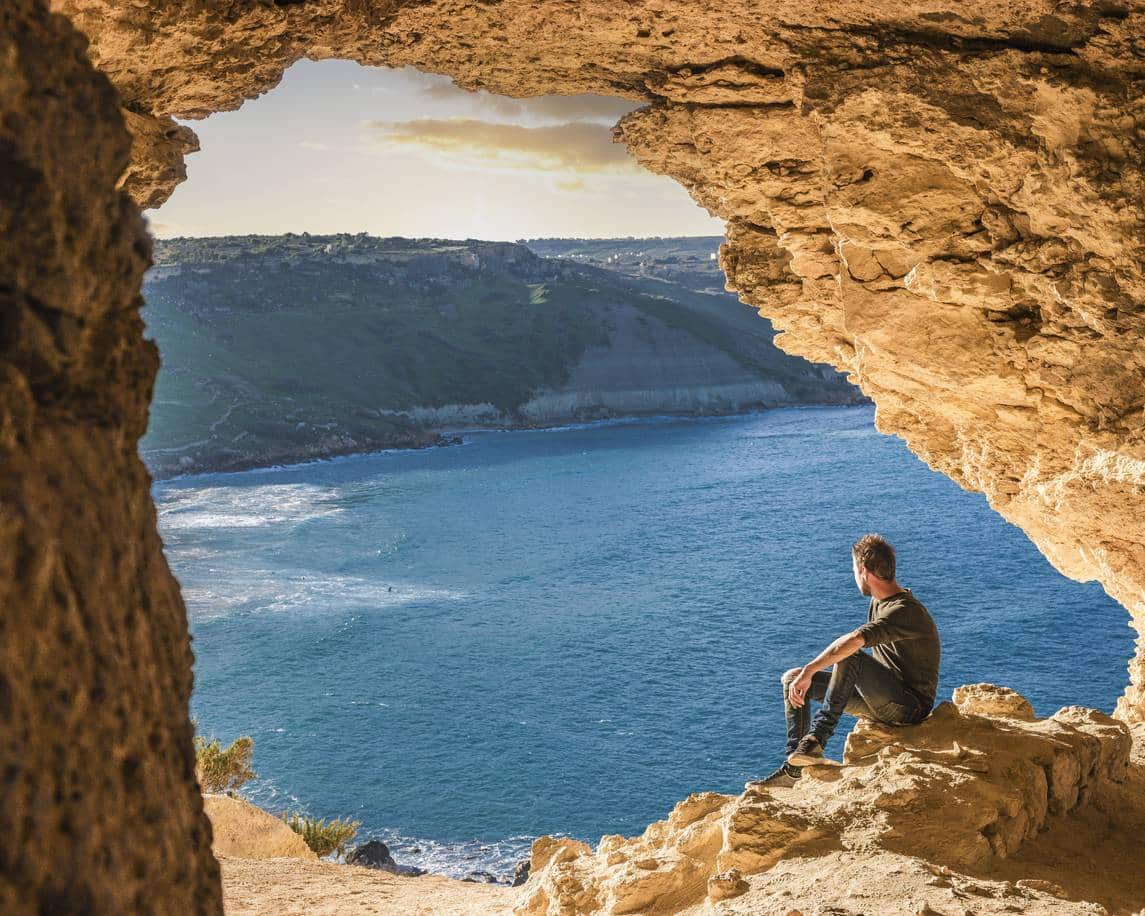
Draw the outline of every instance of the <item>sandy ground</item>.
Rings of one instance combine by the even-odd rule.
[[[358,914],[384,914],[390,916],[463,916],[509,914],[517,892],[507,887],[469,883],[436,876],[401,877],[370,869],[327,862],[283,858],[258,860],[220,857],[223,874],[225,909],[227,916],[354,916]]]
[[[218,858],[224,856],[263,859],[287,857],[297,859],[317,860],[317,856],[310,850],[301,836],[287,827],[281,819],[240,798],[217,794],[204,794],[204,806],[213,828],[212,850]]]

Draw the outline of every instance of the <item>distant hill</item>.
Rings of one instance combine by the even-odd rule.
[[[617,416],[666,413],[711,414],[786,404],[857,402],[860,394],[833,370],[787,356],[773,346],[773,328],[722,288],[722,274],[709,258],[719,239],[633,240],[538,240],[521,243],[287,234],[155,241],[155,262],[144,281],[144,318],[163,355],[149,425],[140,450],[155,476],[266,465],[373,449],[440,444],[450,430],[480,426],[542,426]]]
[[[718,249],[725,239],[721,236],[696,237],[634,238],[600,239],[550,238],[525,240],[525,244],[538,255],[551,258],[566,258],[582,264],[601,267],[639,278],[665,280],[694,290],[720,295],[724,295],[726,278],[717,260]]]

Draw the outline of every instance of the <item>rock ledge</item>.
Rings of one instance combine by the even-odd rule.
[[[750,877],[817,857],[885,854],[923,858],[939,880],[944,870],[979,870],[1011,855],[1052,822],[1085,807],[1094,793],[1117,786],[1128,778],[1131,741],[1125,724],[1095,710],[1068,706],[1047,719],[1035,720],[1026,700],[1012,691],[987,684],[958,689],[955,703],[944,702],[919,726],[890,728],[862,721],[847,739],[843,767],[808,767],[795,788],[748,791],[738,797],[704,791],[679,802],[667,819],[650,825],[640,837],[604,836],[596,850],[573,840],[542,837],[533,846],[531,872],[517,911],[522,914],[674,912],[743,895],[751,889]]]

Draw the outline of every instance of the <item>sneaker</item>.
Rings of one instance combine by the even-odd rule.
[[[760,789],[785,788],[793,787],[802,775],[800,767],[785,763],[768,776],[760,780],[745,783],[745,791],[750,791]]]
[[[794,750],[787,758],[787,764],[801,767],[821,763],[825,758],[824,749],[813,733],[802,738]]]

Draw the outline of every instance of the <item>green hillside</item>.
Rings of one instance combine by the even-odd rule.
[[[516,412],[538,392],[562,390],[589,347],[608,348],[617,322],[633,315],[660,336],[685,334],[701,352],[720,351],[757,376],[781,379],[800,401],[854,399],[853,390],[834,375],[780,353],[771,343],[771,328],[727,294],[711,295],[653,278],[628,275],[586,263],[539,257],[521,244],[378,238],[362,235],[288,236],[160,240],[144,288],[144,318],[163,355],[149,427],[140,450],[156,475],[267,464],[383,447],[442,442],[435,424],[416,415],[452,405],[486,405],[504,422],[514,424]]]

